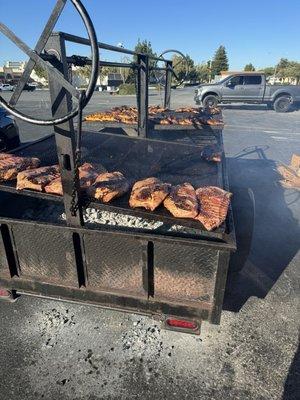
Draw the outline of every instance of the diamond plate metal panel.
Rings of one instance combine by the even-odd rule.
[[[47,283],[55,283],[78,287],[77,272],[73,247],[72,234],[70,231],[59,229],[52,229],[38,224],[32,225],[23,224],[21,225],[13,225],[12,229],[18,256],[22,278],[28,278],[40,280]]]
[[[214,290],[216,273],[218,262],[219,254],[218,250],[203,246],[194,247],[180,244],[162,243],[154,243],[154,296],[156,297],[182,301],[199,301],[212,302]]]
[[[84,235],[84,243],[88,275],[88,286],[96,290],[100,290],[117,292],[119,291],[147,297],[143,287],[143,266],[144,264],[142,256],[143,250],[141,242],[133,238],[127,238],[105,234],[96,236],[90,235]]]

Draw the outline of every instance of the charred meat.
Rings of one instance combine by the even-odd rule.
[[[129,189],[129,183],[121,172],[115,171],[117,172],[111,172],[103,173],[97,176],[97,178],[92,186],[87,190],[90,196],[99,200],[104,203],[107,203],[114,199],[114,198],[119,197],[126,193]]]
[[[222,189],[212,186],[207,187],[203,187],[196,190],[196,194],[199,202],[200,210],[199,214],[195,218],[203,224],[205,228],[209,231],[218,227],[225,221],[227,214],[230,202],[230,198],[232,194]]]
[[[160,180],[154,177],[152,177],[136,182],[133,187],[129,201],[130,207],[134,208],[141,207],[151,211],[154,211],[165,199],[169,193],[170,187],[172,185],[165,183],[161,182]]]
[[[38,158],[24,157],[20,157],[10,154],[4,153],[0,153],[0,181],[12,180],[16,179],[19,172],[36,168],[40,165],[40,161]]]
[[[171,191],[168,197],[164,201],[164,205],[169,211],[172,215],[178,218],[195,218],[198,213],[198,202],[195,190],[192,185],[188,183],[183,184],[172,187]]]
[[[54,165],[52,166],[48,166],[20,172],[17,176],[17,190],[27,189],[31,189],[39,191],[43,191],[44,187],[59,176],[59,165]]]
[[[79,167],[80,188],[85,189],[86,189],[92,185],[96,179],[100,172],[104,172],[105,171],[104,167],[100,166],[96,167],[89,163],[84,163],[83,165]],[[61,177],[59,176],[48,184],[49,185],[45,186],[45,192],[53,194],[62,195],[63,193]]]
[[[207,146],[205,146],[201,152],[201,158],[204,160],[208,161],[221,162],[222,153],[218,147],[217,146],[213,146],[209,145]]]

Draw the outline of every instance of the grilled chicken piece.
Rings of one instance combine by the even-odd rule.
[[[198,202],[195,190],[192,185],[188,183],[183,184],[172,187],[170,194],[164,201],[164,206],[168,209],[171,214],[177,218],[195,218],[198,213]]]
[[[190,107],[183,107],[176,109],[175,112],[182,113],[182,112],[191,113],[197,113],[197,114],[201,112],[202,111],[198,108]]]
[[[209,146],[205,146],[201,152],[201,158],[204,160],[208,161],[221,162],[222,153],[218,147],[219,146],[215,146],[207,145]]]
[[[84,163],[83,165],[79,167],[79,171],[80,187],[82,189],[86,189],[93,184],[100,172],[106,172],[105,168],[101,166],[97,165],[97,167],[96,167],[89,163]],[[59,176],[48,184],[45,188],[45,192],[53,194],[62,195],[63,193],[61,177]]]
[[[43,191],[44,187],[59,176],[59,166],[57,165],[42,167],[18,173],[17,178],[17,190],[27,189],[31,189],[39,191]]]
[[[217,187],[210,186],[196,189],[196,193],[199,203],[200,207],[200,211],[195,219],[201,222],[204,226],[209,231],[218,227],[225,221],[227,215],[228,209],[230,202],[231,193]]]
[[[4,153],[0,153],[0,181],[12,180],[16,179],[19,172],[35,168],[40,165],[40,161],[38,158],[24,157],[20,157],[10,154]]]
[[[183,118],[185,119],[179,119],[178,122],[179,125],[193,125],[193,120],[188,118]]]
[[[129,201],[130,207],[134,208],[141,207],[151,211],[154,211],[165,199],[169,193],[171,185],[170,184],[161,182],[160,180],[154,177],[152,177],[136,182],[133,187]]]
[[[94,183],[88,190],[89,195],[99,200],[104,203],[108,203],[113,199],[121,196],[126,193],[129,189],[129,183],[122,173],[117,171],[115,172],[111,172],[103,173],[99,175]]]

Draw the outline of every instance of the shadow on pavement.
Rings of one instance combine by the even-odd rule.
[[[247,110],[264,111],[268,111],[267,106],[263,104],[221,104],[220,107],[225,110],[227,109],[240,110]],[[270,111],[275,112],[272,110],[268,110]]]
[[[296,352],[293,360],[290,366],[288,374],[285,383],[284,388],[284,392],[281,400],[298,400],[300,397],[300,341]]]
[[[273,113],[276,112],[272,109],[268,109],[266,105],[264,104],[221,104],[220,107],[224,110],[228,109],[237,110],[244,110],[263,111],[269,111]],[[290,111],[288,112],[291,112],[299,110],[299,106],[300,105],[296,104],[292,106]]]
[[[239,157],[228,159],[228,168],[230,188],[233,193],[233,210],[237,241],[237,251],[231,258],[223,308],[230,311],[238,312],[249,298],[253,296],[260,298],[264,298],[273,286],[300,248],[300,233],[299,222],[295,219],[286,202],[283,189],[278,182],[280,177],[276,170],[276,162],[266,159],[262,149],[256,148],[252,152],[256,154],[256,159],[252,159]],[[294,196],[299,200],[300,192]]]

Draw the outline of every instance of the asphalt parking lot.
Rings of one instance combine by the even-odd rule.
[[[226,291],[221,326],[214,326],[204,323],[200,337],[161,330],[157,322],[149,318],[81,305],[23,296],[14,304],[0,303],[0,342],[0,399],[90,400],[111,399],[196,399],[285,400],[300,399],[299,301],[300,255],[300,191],[280,187],[276,166],[278,162],[288,163],[293,152],[300,152],[300,110],[280,115],[261,106],[239,105],[222,106],[225,125],[223,133],[231,190],[234,194],[233,203],[239,251],[232,257]],[[49,108],[48,91],[23,94],[19,109],[46,117]],[[96,92],[84,113],[106,109],[116,105],[136,103],[133,96],[111,96]],[[44,128],[19,123],[23,141],[33,140],[51,132],[51,128]],[[172,91],[173,107],[193,104],[193,88]],[[150,91],[150,104],[160,104],[160,95]]]

